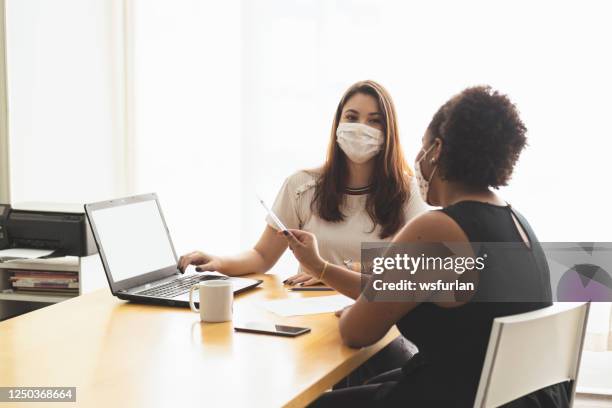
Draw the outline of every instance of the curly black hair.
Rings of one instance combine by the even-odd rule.
[[[468,88],[452,98],[437,111],[428,127],[429,138],[442,138],[443,144],[439,159],[439,171],[444,180],[462,182],[470,186],[479,188],[488,187],[497,188],[508,184],[515,164],[527,143],[525,134],[527,129],[519,116],[518,110],[508,97],[494,90],[489,86],[477,86]]]

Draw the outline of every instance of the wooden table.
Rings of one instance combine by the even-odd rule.
[[[132,304],[114,298],[106,288],[0,323],[0,386],[76,386],[77,404],[67,402],[64,406],[139,407],[199,406],[204,407],[252,407],[305,406],[395,338],[398,332],[394,329],[375,345],[357,350],[342,345],[335,315],[331,313],[305,316],[280,317],[257,306],[258,301],[280,298],[329,295],[331,292],[288,292],[274,275],[258,275],[264,282],[260,287],[237,296],[234,305],[234,321],[268,321],[312,328],[311,333],[295,338],[290,338],[234,332],[232,323],[200,323],[198,314],[181,308]],[[27,403],[4,404],[0,406],[25,407]],[[54,408],[62,405],[52,402]]]

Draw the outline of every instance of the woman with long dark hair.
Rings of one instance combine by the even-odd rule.
[[[404,224],[425,211],[426,207],[418,192],[418,188],[401,149],[395,108],[389,93],[375,81],[362,81],[351,86],[342,97],[334,115],[326,161],[321,168],[297,171],[286,179],[275,200],[273,210],[287,227],[311,232],[318,238],[318,251],[330,262],[359,271],[359,265],[361,242],[390,241]],[[277,234],[276,226],[271,219],[267,219],[267,225],[253,249],[231,257],[220,257],[197,251],[180,257],[179,266],[183,271],[191,263],[199,271],[216,271],[232,276],[269,271],[287,248],[287,241]],[[348,385],[357,384],[381,370],[400,366],[410,358],[409,345],[401,336],[367,364],[360,374],[352,377]],[[297,274],[286,281],[290,285],[311,285],[319,282],[302,265]]]

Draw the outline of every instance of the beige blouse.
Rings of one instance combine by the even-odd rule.
[[[317,214],[312,212],[310,206],[314,193],[317,173],[303,170],[293,174],[286,179],[276,198],[272,209],[284,224],[291,229],[301,229],[312,233],[316,235],[321,256],[332,264],[343,265],[343,261],[348,260],[360,262],[361,242],[369,242],[390,241],[392,236],[382,240],[379,235],[381,228],[379,224],[373,228],[373,222],[370,218],[365,208],[367,194],[355,195],[346,193],[344,203],[341,209],[346,219],[341,222],[329,222],[321,219]],[[407,222],[428,209],[427,205],[421,199],[415,179],[413,177],[410,184],[410,196],[404,206],[405,221]],[[273,229],[278,229],[269,216],[265,220]]]

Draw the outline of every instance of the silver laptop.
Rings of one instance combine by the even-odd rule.
[[[142,303],[150,303],[189,307],[189,290],[192,285],[207,280],[228,280],[232,283],[234,294],[257,286],[263,281],[251,279],[228,277],[216,272],[203,273],[193,272],[181,273],[178,267],[178,260],[156,193],[142,195],[94,203],[85,205],[85,209],[108,281],[113,295],[121,299]],[[198,301],[197,296],[199,291],[194,291],[194,300]]]

